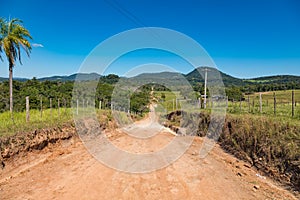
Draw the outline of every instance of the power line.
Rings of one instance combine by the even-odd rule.
[[[145,24],[129,11],[125,9],[125,8],[115,1],[113,0],[104,0],[104,2],[105,2],[114,9],[118,11],[121,14],[138,26],[147,27],[147,25]]]
[[[107,4],[117,11],[122,15],[131,21],[136,25],[142,27],[149,27],[144,23],[130,11],[124,8],[121,4],[114,0],[104,0]],[[153,31],[148,29],[144,29],[144,31],[151,35],[153,38],[157,40],[166,47],[169,47],[169,49],[173,49],[180,54],[177,56],[183,57],[180,55],[184,55],[184,54],[181,50],[170,44],[166,41],[161,39],[161,37]],[[188,58],[191,60],[196,60],[192,57]],[[181,58],[184,59],[185,61],[185,58]]]
[[[144,23],[137,17],[131,12],[126,9],[114,0],[104,0],[107,4],[131,21],[138,26],[143,27],[149,27]],[[158,40],[162,45],[163,43],[166,47],[170,47],[172,45],[170,45],[165,41],[161,39],[159,35],[158,35],[154,32],[148,29],[144,29],[145,32],[149,34],[154,38]],[[179,49],[177,49],[174,47],[172,47],[172,48],[181,53]]]

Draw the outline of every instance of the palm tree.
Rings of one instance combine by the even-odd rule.
[[[20,64],[22,64],[21,59],[21,48],[25,51],[28,57],[30,56],[31,49],[31,45],[28,40],[29,39],[27,38],[32,39],[31,35],[27,29],[23,27],[22,22],[21,20],[15,18],[8,21],[2,18],[0,18],[0,53],[4,51],[8,60],[9,66],[9,76],[10,110],[11,114],[13,111],[13,84],[12,80],[13,74],[13,67],[15,66],[17,58],[19,60]],[[0,55],[0,57],[3,62],[1,55],[1,54]]]

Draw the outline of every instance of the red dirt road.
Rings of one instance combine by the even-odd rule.
[[[202,138],[196,138],[191,146],[180,159],[167,167],[150,173],[142,174],[133,174],[121,172],[107,167],[102,164],[89,154],[79,139],[73,138],[42,150],[28,153],[25,157],[17,157],[9,162],[6,167],[0,173],[0,199],[88,199],[209,199],[296,199],[292,194],[275,185],[272,181],[256,176],[257,172],[247,166],[247,164],[224,152],[217,144],[206,158],[201,159],[198,154],[202,142]],[[162,144],[171,140],[174,136],[166,131],[162,131],[152,138],[149,145],[145,145],[132,142],[129,136],[123,133],[110,134],[110,139],[116,145],[129,149],[135,149],[135,151],[140,147],[151,151]]]

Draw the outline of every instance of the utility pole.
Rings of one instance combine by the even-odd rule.
[[[204,68],[205,74],[205,78],[204,82],[205,80],[204,87],[204,109],[206,109],[207,97],[207,72],[210,71],[207,67]]]

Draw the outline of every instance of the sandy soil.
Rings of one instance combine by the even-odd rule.
[[[202,159],[198,155],[202,142],[202,138],[196,138],[188,150],[176,161],[167,167],[146,174],[132,174],[115,170],[104,165],[91,156],[79,138],[73,138],[48,147],[41,151],[33,151],[24,156],[16,157],[6,163],[6,167],[0,171],[0,199],[90,199],[214,199],[281,199],[296,199],[291,193],[283,189],[267,178],[259,177],[257,172],[247,164],[226,153],[217,145],[213,149],[206,158]],[[106,133],[115,146],[134,152],[153,152],[172,140],[175,136],[165,129],[161,129],[158,134],[148,139],[140,141],[129,136],[120,130]]]

